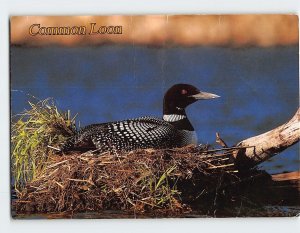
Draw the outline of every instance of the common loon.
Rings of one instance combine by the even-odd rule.
[[[157,149],[182,147],[191,144],[197,144],[197,136],[191,123],[186,115],[185,108],[198,100],[205,99],[210,99],[220,97],[212,93],[202,92],[192,85],[186,84],[175,84],[165,93],[163,103],[163,119],[151,117],[143,117],[121,121],[112,122],[88,125],[77,132],[75,136],[66,141],[60,148],[61,152],[97,150],[100,153],[108,151],[129,151],[137,149],[155,148]]]

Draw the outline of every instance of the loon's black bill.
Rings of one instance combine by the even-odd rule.
[[[211,99],[221,97],[217,95],[212,93],[204,92],[200,92],[197,94],[189,96],[192,97],[198,100],[205,99]]]

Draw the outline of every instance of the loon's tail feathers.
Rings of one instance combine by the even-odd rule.
[[[59,147],[61,148],[59,148],[61,153],[63,153],[67,152],[72,151],[75,145],[75,137],[72,137],[70,138]]]
[[[91,150],[95,150],[96,148],[94,144],[91,140],[92,139],[88,138],[84,140],[82,140],[76,136],[69,138],[64,144],[63,143],[59,149],[60,149],[60,153],[68,153],[74,151],[85,152]]]

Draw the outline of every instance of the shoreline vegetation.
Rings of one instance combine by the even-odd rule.
[[[75,121],[76,116],[71,118],[70,110],[63,113],[58,110],[53,99],[49,98],[44,100],[38,101],[35,98],[32,102],[28,102],[29,106],[29,110],[25,110],[21,113],[16,115],[11,118],[11,158],[12,172],[16,189],[23,187],[26,183],[38,177],[44,169],[44,165],[49,159],[48,152],[49,154],[50,149],[47,145],[56,145],[64,140],[74,134],[76,130]]]
[[[34,103],[29,102],[30,109],[12,118],[11,159],[12,172],[17,198],[13,203],[13,209],[17,215],[51,213],[66,213],[99,212],[107,210],[121,211],[133,216],[140,215],[151,217],[180,217],[198,211],[207,216],[251,216],[251,209],[262,210],[264,206],[277,204],[284,205],[299,206],[299,178],[285,180],[280,176],[275,179],[270,175],[252,166],[247,168],[240,166],[241,161],[236,158],[240,151],[249,151],[250,145],[228,147],[217,133],[217,138],[220,148],[215,149],[208,145],[192,146],[181,148],[155,150],[151,149],[145,149],[128,152],[104,153],[99,155],[96,150],[83,153],[60,154],[52,148],[58,148],[60,144],[76,132],[76,115],[72,117],[70,111],[60,112],[52,98]],[[287,182],[284,189],[278,188],[282,182]],[[295,216],[295,214],[288,213],[282,216]],[[273,193],[271,198],[269,192]]]
[[[270,14],[215,15],[170,15],[121,15],[99,16],[13,16],[10,18],[11,28],[11,41],[12,45],[31,46],[35,47],[40,46],[54,45],[61,46],[100,46],[106,44],[121,44],[155,46],[185,46],[189,47],[196,46],[226,46],[235,48],[252,46],[265,47],[298,45],[298,15]]]

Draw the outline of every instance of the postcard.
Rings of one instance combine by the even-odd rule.
[[[300,211],[299,128],[299,28],[297,16],[280,14],[269,15],[257,14],[239,15],[132,15],[80,16],[11,16],[10,21],[10,45],[11,167],[11,216],[16,219],[81,218],[176,218],[298,216]]]

